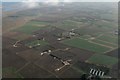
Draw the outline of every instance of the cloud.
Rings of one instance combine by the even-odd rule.
[[[39,6],[38,1],[40,0],[23,0],[22,2],[24,6],[25,6],[29,8],[33,8]]]
[[[47,0],[42,3],[50,5],[55,5],[59,4],[60,0]]]
[[[39,2],[42,2],[43,4],[50,5],[57,5],[61,2],[71,3],[74,2],[115,2],[120,0],[90,0],[92,1],[88,0],[4,0],[4,2],[10,2],[11,1],[12,2],[17,1],[15,2],[19,1],[17,2],[22,2],[25,7],[30,8],[38,7],[39,5],[38,1]]]
[[[69,0],[63,0],[63,2],[73,2],[75,1]]]
[[[25,6],[29,8],[33,8],[39,6],[39,3],[37,2],[41,2],[46,5],[58,5],[61,1],[61,0],[44,0],[46,1],[38,0],[23,0],[22,2],[24,5]],[[62,1],[63,2],[63,0]]]

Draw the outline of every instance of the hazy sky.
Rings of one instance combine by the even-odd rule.
[[[61,1],[70,2],[116,2],[120,1],[120,0],[1,0],[0,1],[5,2],[17,2],[28,1],[32,1],[30,2],[35,1],[39,2],[43,1],[42,2],[46,1],[57,2],[55,1],[59,1],[63,2]]]

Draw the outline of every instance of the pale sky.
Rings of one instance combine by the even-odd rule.
[[[64,2],[119,2],[120,0],[0,0],[0,1],[5,2],[18,2],[27,1],[36,2],[34,1],[38,2],[51,1],[52,2],[57,1],[62,2],[66,1]]]

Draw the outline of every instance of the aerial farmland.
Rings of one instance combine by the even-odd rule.
[[[119,62],[118,53],[118,38],[119,34],[118,32],[117,13],[117,8],[116,3],[78,3],[74,2],[72,3],[60,3],[56,5],[50,5],[41,3],[37,3],[40,5],[33,8],[20,7],[19,9],[5,10],[3,8],[3,20],[2,51],[3,51],[2,56],[3,60],[2,66],[3,78],[59,78],[81,78],[84,74],[88,75],[88,77],[92,76],[102,78],[118,78],[118,60]],[[15,3],[9,2],[11,3],[3,3],[3,6],[7,6],[4,4],[13,4],[9,7],[19,7],[20,3]]]

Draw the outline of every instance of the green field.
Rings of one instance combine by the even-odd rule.
[[[59,28],[65,30],[69,30],[80,27],[86,24],[82,23],[84,22],[80,22],[69,20],[65,20],[61,22],[54,24]]]
[[[78,29],[75,30],[75,32],[79,33],[79,34],[81,34],[81,35],[91,35],[91,36],[94,36],[95,37],[101,34],[106,34],[106,31],[107,33],[111,33],[114,34],[114,33],[111,32],[113,32],[118,29],[118,27],[116,23],[113,22],[105,21],[105,20],[98,20],[98,21],[96,20],[96,21],[95,20],[92,20],[92,21],[91,20],[87,20],[90,21],[90,25],[84,26],[84,27],[81,27]],[[89,22],[88,23],[89,23]]]
[[[117,38],[113,36],[104,35],[98,38],[99,39],[110,43],[117,44],[118,44],[118,39]]]
[[[87,39],[90,39],[91,37],[91,35],[84,35],[79,38]]]
[[[84,35],[79,37],[82,38],[86,40],[91,40],[93,42],[107,46],[114,47],[112,48],[117,47],[117,44],[110,43],[96,38],[97,37],[93,37],[89,35]],[[93,38],[95,39],[92,39]],[[117,41],[117,38],[116,39]]]
[[[2,69],[2,73],[5,77],[5,75],[11,77],[18,78],[22,78],[24,77],[20,74],[15,72],[17,71],[16,68],[10,67],[6,67],[8,68],[4,68]]]
[[[104,65],[110,67],[118,62],[118,59],[113,57],[108,56],[104,55],[96,54],[94,55],[87,60],[88,62],[98,64]]]
[[[96,27],[95,25],[88,25],[90,26],[85,26],[75,30],[75,32],[81,34],[82,35],[86,35],[97,36],[101,34],[101,33],[105,31],[105,30],[100,27]]]
[[[23,33],[19,33],[19,35],[12,37],[13,39],[20,40],[24,40],[30,37],[31,35]]]
[[[42,28],[45,28],[46,25],[48,25],[48,23],[44,22],[32,21],[25,24],[25,25],[21,27],[16,29],[15,31],[17,31],[29,34],[33,33],[33,32]]]
[[[26,43],[26,46],[38,46],[36,45],[40,44],[40,46],[44,46],[50,44],[45,41],[41,40],[36,40],[28,43]]]
[[[111,44],[98,39],[95,39],[91,41],[104,45],[109,46],[115,48],[113,47],[117,47],[117,44]]]
[[[110,50],[110,48],[102,46],[97,44],[91,43],[86,40],[78,38],[74,38],[76,39],[66,40],[62,42],[65,44],[71,46],[80,48],[84,49],[98,53],[103,53],[109,50]]]
[[[100,21],[95,21],[94,25],[96,25],[96,27],[100,27],[104,29],[112,30],[117,29],[118,25],[117,27],[118,24],[114,22],[110,22],[105,20],[98,20]]]
[[[82,74],[86,74],[85,73],[79,66],[75,65],[71,66],[71,68]]]

